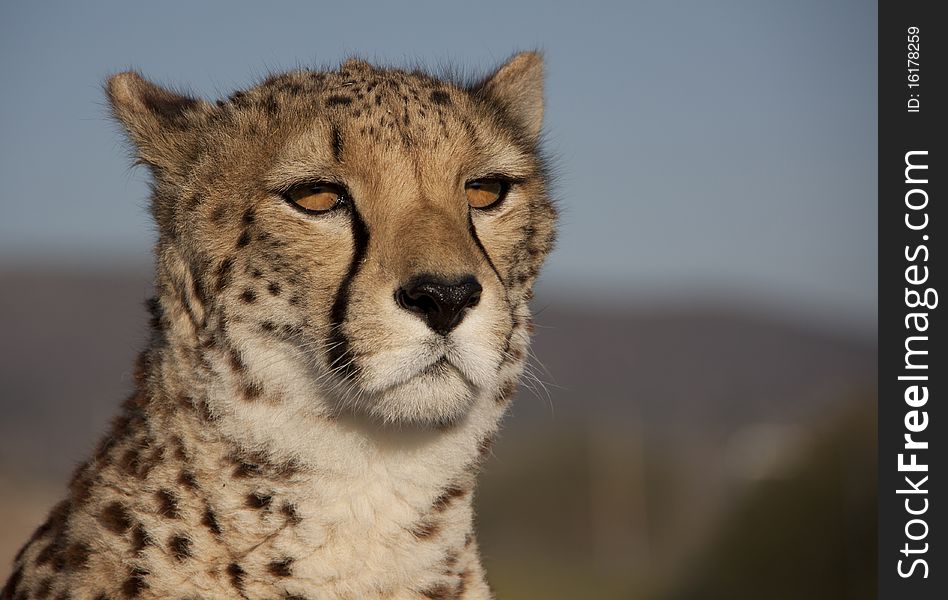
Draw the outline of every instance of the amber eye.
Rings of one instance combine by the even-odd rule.
[[[508,182],[500,179],[492,178],[469,181],[465,187],[466,194],[469,205],[473,208],[481,209],[490,207],[500,201],[507,193],[509,186]]]
[[[340,206],[346,201],[347,197],[345,189],[341,185],[325,182],[303,184],[292,187],[283,194],[285,199],[304,211],[311,213],[324,213]]]

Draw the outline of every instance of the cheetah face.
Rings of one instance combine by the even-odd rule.
[[[312,381],[332,411],[357,414],[388,423],[449,424],[463,417],[475,402],[491,400],[518,369],[526,346],[530,289],[553,238],[554,216],[538,146],[542,109],[541,63],[537,54],[521,54],[474,86],[462,86],[419,73],[378,69],[360,61],[350,61],[334,72],[297,72],[276,76],[215,106],[169,93],[130,74],[117,75],[109,84],[113,106],[155,176],[155,213],[161,235],[158,253],[179,251],[195,290],[188,298],[203,305],[195,336],[215,336],[253,367],[263,370],[274,355],[294,356],[302,376]]]

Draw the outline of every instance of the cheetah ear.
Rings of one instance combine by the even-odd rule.
[[[522,52],[513,57],[479,85],[478,89],[502,105],[516,122],[524,128],[529,138],[534,142],[538,139],[541,131],[544,108],[543,103],[543,58],[538,52]]]
[[[114,115],[124,127],[136,148],[139,160],[160,172],[171,174],[180,172],[194,155],[197,146],[196,141],[200,123],[214,109],[206,102],[173,92],[147,81],[136,72],[124,72],[112,76],[107,82],[107,93]]]

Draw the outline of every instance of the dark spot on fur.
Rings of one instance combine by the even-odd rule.
[[[201,522],[213,535],[220,535],[222,531],[215,513],[210,507],[207,507],[203,514]]]
[[[432,537],[438,533],[441,529],[441,525],[435,521],[423,520],[415,525],[412,529],[411,532],[413,536],[419,539],[427,539]]]
[[[327,107],[338,106],[340,105],[345,106],[350,104],[354,101],[351,97],[340,95],[332,95],[327,98],[325,102]]]
[[[182,562],[191,557],[191,553],[192,541],[186,536],[182,534],[173,534],[168,541],[168,546],[174,558],[180,562]]]
[[[178,460],[186,462],[190,459],[185,449],[183,440],[178,436],[173,436],[172,441],[175,449],[174,452],[174,457]],[[188,398],[187,401],[186,407],[193,407],[194,404],[192,399]]]
[[[72,511],[72,504],[67,500],[63,500],[53,507],[49,515],[45,524],[45,530],[43,527],[43,535],[48,532],[52,531],[59,535]]]
[[[486,436],[480,443],[478,449],[479,458],[483,458],[490,453],[493,446],[494,441],[492,436]]]
[[[468,492],[465,489],[457,486],[450,486],[434,501],[433,508],[436,512],[442,512],[456,499],[463,497]]]
[[[166,489],[162,489],[156,492],[156,496],[159,505],[158,512],[161,516],[172,519],[177,519],[181,516],[179,511],[178,498],[170,491]]]
[[[250,243],[251,239],[251,235],[248,230],[244,230],[241,235],[238,239],[236,245],[238,249],[246,247]]]
[[[143,551],[145,547],[153,544],[153,541],[140,522],[132,530],[131,535],[132,549],[133,553],[137,555]]]
[[[287,479],[297,474],[301,468],[300,464],[295,460],[279,461],[273,461],[263,452],[238,452],[229,456],[228,460],[235,465],[233,473],[234,478],[243,478],[264,476],[273,479]]]
[[[99,522],[109,530],[117,534],[121,534],[128,530],[131,525],[131,519],[127,507],[120,502],[115,501],[104,507],[99,516]]]
[[[72,571],[84,570],[88,564],[88,560],[91,553],[91,548],[86,542],[76,542],[71,544],[65,553],[66,566]]]
[[[0,592],[0,598],[6,599],[9,598],[14,598],[14,594],[18,591],[19,584],[21,583],[23,574],[23,567],[21,564],[12,574]]]
[[[288,577],[292,576],[292,572],[291,567],[295,559],[288,557],[286,557],[280,560],[271,562],[266,566],[269,573],[276,577]]]
[[[34,597],[41,600],[48,598],[50,592],[52,587],[52,577],[48,576],[42,579],[40,583],[36,588]]]
[[[281,512],[286,519],[288,524],[295,525],[299,524],[302,520],[295,506],[288,502],[284,502],[281,507]]]
[[[235,467],[232,475],[236,478],[247,478],[260,475],[261,469],[259,465],[240,460],[237,460],[237,464]]]
[[[118,440],[114,435],[110,435],[101,440],[94,453],[95,462],[102,466],[106,466],[111,463],[113,459],[112,452],[116,445]]]
[[[334,159],[338,162],[340,161],[343,147],[342,142],[341,134],[337,126],[332,127],[331,143],[333,155]]]
[[[500,389],[496,398],[497,404],[504,404],[509,401],[515,391],[517,386],[515,381],[508,381]],[[522,357],[522,350],[521,352],[521,359]]]
[[[248,288],[243,291],[240,296],[241,301],[245,303],[250,304],[255,302],[257,297],[255,292],[251,289]]]
[[[43,537],[50,531],[53,526],[52,519],[51,515],[43,524],[36,529],[29,540],[28,544],[34,541]]]
[[[67,541],[64,536],[57,539],[57,552],[52,556],[51,566],[56,573],[64,571],[67,565],[67,559],[64,547]]]
[[[179,484],[185,487],[192,489],[198,489],[197,481],[195,476],[192,472],[188,471],[182,471],[179,475],[177,480]]]
[[[244,373],[247,369],[247,368],[239,352],[231,347],[228,352],[228,361],[232,370],[238,373]]]
[[[121,457],[118,464],[122,471],[126,474],[133,475],[137,475],[139,463],[139,450],[133,447],[126,450]]]
[[[139,456],[135,465],[134,474],[140,479],[145,479],[154,467],[158,465],[163,460],[164,454],[164,446],[156,446],[147,456],[143,457]]]
[[[272,495],[258,491],[257,492],[253,492],[247,495],[245,502],[248,507],[256,509],[265,509],[269,507],[272,501]]]
[[[252,225],[255,221],[255,213],[253,207],[247,208],[242,217],[242,220],[245,225]]]
[[[22,559],[26,551],[32,544],[35,538],[35,532],[29,540],[20,547],[14,558],[13,562],[14,564],[19,563]]]
[[[122,592],[126,598],[135,598],[139,596],[143,590],[148,587],[145,578],[149,573],[140,568],[136,567],[130,571],[129,575],[122,584]]]
[[[276,330],[276,325],[271,321],[265,321],[261,323],[261,328],[265,331],[271,333]]]
[[[91,495],[93,484],[93,477],[86,473],[84,467],[77,470],[70,483],[71,498],[72,502],[79,506],[85,503]]]
[[[37,565],[43,565],[52,561],[56,555],[62,552],[65,541],[61,535],[57,535],[54,539],[47,544],[37,555],[35,561]]]
[[[441,90],[435,90],[430,95],[430,100],[436,104],[441,105],[451,105],[451,100],[448,94]]]
[[[228,213],[228,206],[225,204],[220,204],[214,208],[212,212],[211,217],[212,222],[218,224],[222,223]]]
[[[156,466],[161,463],[164,459],[165,455],[165,446],[159,444],[154,447],[149,457],[149,460],[152,466]]]
[[[243,581],[245,573],[244,569],[238,563],[230,563],[227,568],[227,572],[230,578],[232,585],[240,592],[243,588]]]
[[[445,584],[438,584],[428,588],[421,592],[423,596],[432,600],[448,600],[457,598],[455,591],[455,589]]]
[[[279,103],[276,98],[271,95],[266,97],[263,103],[265,109],[267,113],[270,117],[274,117],[278,113],[279,107]]]
[[[216,416],[212,412],[208,403],[206,399],[201,399],[195,403],[195,406],[198,411],[200,416],[202,420],[206,422],[210,422],[216,420]]]
[[[232,273],[233,265],[234,263],[233,258],[227,258],[218,265],[217,272],[217,280],[215,290],[219,292],[226,288],[229,284]]]
[[[245,400],[253,400],[260,397],[263,393],[263,389],[262,385],[256,382],[250,382],[245,384],[243,388],[243,395]]]
[[[161,307],[160,300],[155,295],[147,300],[145,304],[150,316],[150,326],[154,329],[161,329],[163,324],[163,311]],[[136,381],[141,381],[140,379],[136,378]]]
[[[276,282],[271,282],[268,286],[268,291],[274,296],[278,296],[281,291],[280,285]]]

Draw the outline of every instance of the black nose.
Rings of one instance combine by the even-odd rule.
[[[423,275],[414,278],[396,291],[395,298],[399,306],[418,315],[435,331],[443,335],[451,331],[462,321],[467,309],[475,306],[479,303],[482,287],[473,276],[466,276],[450,281],[434,275]]]

